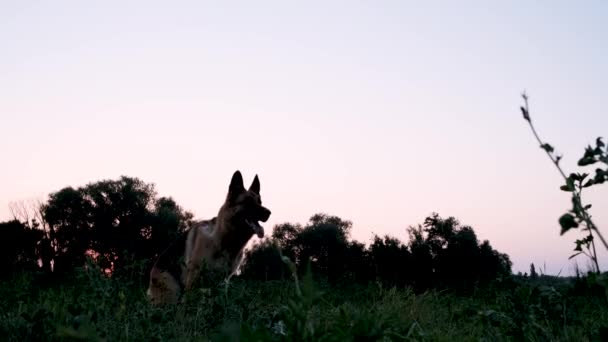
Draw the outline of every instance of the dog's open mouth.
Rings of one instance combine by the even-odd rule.
[[[251,227],[254,232],[259,238],[263,238],[264,234],[264,230],[263,228],[257,221],[253,220],[246,220],[246,223]]]

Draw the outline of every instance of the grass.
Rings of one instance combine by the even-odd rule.
[[[190,295],[185,305],[161,308],[151,307],[145,300],[145,283],[106,278],[93,270],[80,270],[68,279],[51,283],[32,274],[22,274],[0,284],[0,340],[13,341],[331,341],[592,341],[605,340],[608,317],[605,289],[599,282],[585,279],[574,282],[545,277],[535,280],[515,278],[496,283],[493,287],[478,290],[472,295],[462,296],[446,292],[432,291],[416,294],[410,289],[385,288],[379,285],[332,287],[307,277],[301,280],[257,282],[234,278],[228,286],[219,285],[199,288]]]

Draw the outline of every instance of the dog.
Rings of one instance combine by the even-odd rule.
[[[236,272],[242,260],[244,247],[255,233],[261,239],[264,235],[264,230],[259,222],[266,222],[271,215],[271,211],[262,205],[260,194],[260,183],[257,173],[249,189],[245,189],[241,173],[237,169],[232,177],[225,200],[216,216],[209,220],[198,221],[175,241],[158,257],[149,274],[149,286],[147,292],[148,298],[152,304],[178,303],[183,294],[191,290],[203,266],[211,270],[219,271],[228,279]]]

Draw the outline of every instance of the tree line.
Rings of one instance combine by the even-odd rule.
[[[242,274],[244,278],[261,280],[284,279],[290,276],[281,259],[282,255],[294,261],[300,274],[304,273],[309,266],[315,276],[331,283],[360,283],[379,282],[388,286],[409,286],[419,290],[425,290],[431,288],[448,288],[458,290],[470,290],[479,285],[485,285],[498,278],[510,276],[512,263],[507,255],[494,250],[487,240],[479,241],[472,227],[462,225],[453,217],[443,218],[434,212],[421,225],[407,228],[408,242],[404,243],[395,237],[374,235],[372,243],[367,247],[362,243],[349,239],[352,223],[335,216],[320,214],[313,215],[306,225],[286,223],[276,226],[271,238],[256,245],[246,253]]]
[[[116,180],[102,180],[76,188],[67,187],[50,194],[48,201],[35,207],[32,214],[27,209],[16,211],[14,219],[0,223],[0,277],[6,278],[18,272],[29,271],[60,277],[71,273],[75,268],[83,267],[88,259],[103,271],[115,277],[138,278],[145,282],[155,257],[193,224],[193,214],[183,209],[171,197],[158,197],[154,186],[135,178],[123,176]],[[375,235],[369,246],[350,238],[351,222],[338,217],[319,213],[313,215],[306,224],[283,223],[275,226],[272,235],[256,244],[246,252],[239,276],[246,279],[275,280],[291,277],[282,257],[289,257],[303,274],[309,267],[315,277],[333,284],[378,282],[391,286],[410,286],[416,289],[445,288],[468,290],[498,278],[511,275],[511,262],[508,256],[493,249],[488,240],[479,241],[472,227],[460,224],[454,217],[443,218],[435,213],[425,219],[423,224],[406,228],[406,244],[396,237]]]

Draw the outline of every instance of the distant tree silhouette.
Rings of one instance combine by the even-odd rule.
[[[129,265],[150,259],[172,241],[178,232],[185,230],[192,218],[192,214],[184,211],[170,198],[156,198],[154,186],[138,179],[124,176],[117,180],[105,180],[88,184],[77,189],[68,187],[50,195],[49,202],[42,206],[43,215],[50,229],[49,237],[55,254],[53,259],[55,272],[62,273],[83,265],[87,255],[91,255],[102,269],[111,270],[118,276]]]
[[[375,278],[376,271],[373,268],[373,264],[371,260],[371,256],[369,251],[364,244],[357,241],[350,241],[347,248],[343,267],[344,267],[342,278],[344,282],[355,283],[366,283]]]
[[[418,243],[426,244],[430,250],[432,257],[433,280],[437,285],[457,289],[470,289],[476,284],[486,282],[500,275],[511,273],[511,263],[507,256],[494,251],[486,240],[481,246],[472,227],[468,226],[462,226],[455,218],[451,217],[444,219],[434,212],[430,217],[426,218],[423,231],[427,237],[418,236]]]
[[[337,281],[344,273],[344,265],[346,261],[348,246],[348,233],[351,226],[351,222],[343,221],[336,217],[328,217],[324,215],[315,215],[310,219],[310,223],[301,231],[296,240],[298,248],[298,259],[300,267],[300,271],[305,272],[304,268],[306,264],[306,260],[310,259],[312,268],[314,272],[325,277],[331,282]]]
[[[530,278],[535,279],[539,278],[538,277],[538,275],[535,269],[535,267],[533,263],[531,263],[530,266]]]
[[[376,278],[380,281],[390,286],[404,286],[412,281],[410,271],[410,267],[412,262],[412,258],[407,246],[397,239],[393,237],[385,236],[381,239],[377,234],[369,248],[369,253]]]
[[[296,257],[299,251],[297,244],[297,239],[303,228],[301,225],[297,224],[285,223],[275,225],[272,236],[272,239],[282,251],[283,255],[297,262]]]
[[[387,236],[381,237],[376,235],[368,248],[356,241],[349,241],[349,235],[352,224],[340,218],[323,214],[314,215],[304,227],[298,224],[285,223],[277,225],[270,239],[248,251],[243,268],[243,276],[259,279],[278,279],[287,275],[279,257],[280,253],[293,259],[301,272],[305,269],[307,260],[311,260],[311,269],[316,275],[332,282],[351,282],[366,283],[372,281],[379,281],[388,286],[411,286],[418,290],[424,290],[435,287],[466,291],[500,277],[511,274],[511,263],[507,255],[495,251],[487,240],[480,244],[472,227],[462,225],[453,217],[443,218],[434,213],[425,219],[423,225],[408,228],[409,241],[406,245],[394,237]]]
[[[276,279],[290,276],[278,255],[282,254],[295,262],[300,273],[304,273],[309,260],[311,269],[316,276],[334,283],[348,279],[362,281],[369,277],[369,265],[365,245],[355,241],[349,241],[349,236],[352,223],[335,216],[320,213],[312,216],[305,226],[297,224],[285,223],[277,225],[274,229],[271,239],[255,246],[246,253],[243,269],[243,276],[248,278],[263,279]]]
[[[50,232],[49,226],[44,219],[42,211],[42,203],[38,201],[27,203],[22,201],[20,202],[14,202],[10,204],[10,210],[14,218],[13,221],[17,221],[27,229],[31,231],[31,235],[35,237],[35,240],[29,239],[27,241],[30,245],[19,246],[19,248],[30,250],[35,249],[37,263],[41,272],[46,273],[51,273],[53,260],[55,253],[51,245]],[[27,243],[23,241],[16,243]]]
[[[409,237],[409,242],[408,246],[411,254],[411,269],[413,281],[412,282],[413,287],[417,290],[425,290],[432,287],[435,283],[435,269],[433,255],[431,245],[428,244],[425,238],[424,229],[421,225],[414,227],[409,227],[407,230]]]
[[[82,192],[71,187],[68,187],[50,195],[49,202],[42,207],[44,217],[50,228],[49,233],[50,244],[55,253],[53,257],[53,268],[55,273],[64,273],[76,267],[84,264],[87,250],[91,247],[92,230],[89,215],[93,208],[91,203],[85,200]]]
[[[447,288],[467,291],[497,278],[511,274],[511,262],[508,256],[493,249],[487,240],[480,243],[472,227],[462,225],[453,217],[443,218],[434,213],[425,219],[422,225],[407,228],[407,244],[395,237],[375,235],[369,247],[350,239],[352,222],[336,216],[320,213],[311,216],[306,224],[283,223],[275,226],[272,235],[246,252],[240,276],[249,279],[265,280],[284,279],[292,277],[281,259],[281,254],[294,261],[300,274],[305,272],[309,263],[315,277],[334,283],[360,283],[379,282],[387,286],[410,286],[420,291],[432,288]],[[51,194],[47,202],[36,207],[32,216],[23,206],[15,208],[22,218],[0,224],[0,276],[7,276],[18,270],[40,270],[58,275],[65,274],[77,267],[84,266],[87,257],[91,257],[102,270],[111,270],[112,276],[147,278],[147,271],[157,255],[161,252],[192,224],[193,215],[182,208],[170,197],[158,197],[153,184],[148,184],[136,178],[123,176],[118,179],[94,182],[78,188],[67,187]],[[531,274],[536,274],[532,265]]]
[[[245,254],[241,275],[244,279],[250,279],[266,281],[271,280],[278,280],[289,279],[290,275],[285,265],[281,259],[281,251],[275,241],[268,239],[266,239],[249,250]]]
[[[12,274],[17,271],[30,270],[35,270],[39,268],[38,262],[39,254],[39,243],[42,239],[43,233],[41,230],[35,229],[17,220],[8,221],[0,223],[0,277],[4,278]]]
[[[150,250],[146,251],[146,255],[153,255],[159,251],[163,250],[167,246],[168,242],[174,241],[178,235],[188,229],[193,220],[193,214],[185,210],[181,207],[171,198],[166,197],[162,197],[155,201],[154,209],[151,212],[151,230],[142,232],[150,242],[149,246]]]
[[[494,250],[488,240],[484,240],[480,247],[480,258],[481,262],[480,273],[480,279],[484,284],[498,277],[505,277],[512,274],[512,263],[508,255]]]

